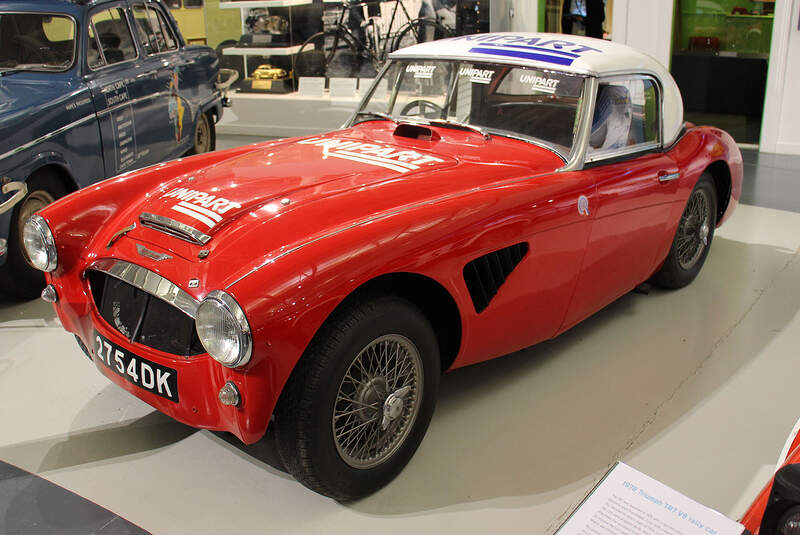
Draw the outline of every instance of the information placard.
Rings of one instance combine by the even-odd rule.
[[[741,535],[745,529],[742,525],[699,503],[623,463],[617,462],[559,529],[555,535],[617,535],[621,534],[642,535]]]
[[[299,79],[298,94],[302,96],[320,97],[324,97],[325,81],[325,77],[300,77]]]
[[[332,77],[329,81],[329,93],[331,98],[352,98],[356,96],[357,78]]]

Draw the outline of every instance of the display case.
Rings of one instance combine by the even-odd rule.
[[[241,15],[241,34],[238,40],[226,42],[219,50],[221,63],[226,67],[235,69],[241,74],[237,89],[241,92],[286,93],[296,90],[296,58],[305,40],[322,29],[322,0],[222,0],[219,7],[223,9],[238,9]]]

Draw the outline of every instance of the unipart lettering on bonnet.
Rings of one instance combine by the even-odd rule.
[[[405,150],[390,146],[380,145],[336,138],[311,138],[298,141],[299,144],[320,146],[323,150],[323,155],[346,158],[403,172],[416,169],[421,165],[429,163],[442,163],[443,159],[411,150]]]
[[[175,188],[163,195],[162,198],[175,198],[181,201],[198,205],[213,211],[219,214],[223,214],[232,209],[241,208],[241,204],[202,191],[185,188]]]

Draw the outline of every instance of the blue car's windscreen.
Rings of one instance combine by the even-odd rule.
[[[57,71],[67,70],[72,66],[75,56],[76,30],[74,20],[66,16],[38,13],[4,13],[0,10],[0,72],[12,70]]]

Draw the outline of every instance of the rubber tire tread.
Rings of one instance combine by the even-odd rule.
[[[422,439],[432,416],[438,391],[440,368],[439,354],[435,334],[421,311],[411,303],[399,297],[377,294],[359,298],[335,311],[317,333],[298,363],[284,388],[275,411],[275,431],[278,453],[287,470],[303,485],[316,492],[339,501],[349,501],[363,497],[381,488],[395,477],[410,460]],[[331,372],[342,359],[342,351],[351,340],[358,335],[358,329],[381,314],[394,316],[409,315],[427,331],[427,340],[412,340],[419,349],[424,369],[423,399],[415,423],[404,444],[389,460],[370,470],[347,469],[359,475],[377,469],[381,475],[367,484],[358,484],[326,477],[320,463],[326,461],[313,454],[319,447],[314,432],[315,410],[332,411],[332,407],[320,407],[319,399],[320,389],[335,382],[337,390],[342,377],[332,376]],[[350,359],[356,355],[344,354]],[[334,450],[332,438],[328,437]]]
[[[8,238],[8,257],[5,262],[0,268],[0,292],[10,296],[22,299],[33,299],[38,297],[45,285],[44,273],[30,266],[26,261],[19,236],[19,210],[31,194],[36,191],[45,190],[55,199],[62,197],[69,192],[64,184],[54,171],[47,169],[40,169],[32,174],[26,182],[28,189],[28,193],[13,209]]]
[[[678,262],[676,242],[678,237],[678,228],[676,232],[670,250],[664,263],[652,278],[652,282],[661,287],[669,289],[678,289],[686,286],[692,282],[699,273],[708,255],[713,239],[714,231],[716,227],[716,218],[718,202],[716,189],[711,175],[707,170],[699,178],[689,197],[700,188],[707,189],[711,203],[711,219],[707,245],[698,262],[689,270],[682,268]]]

